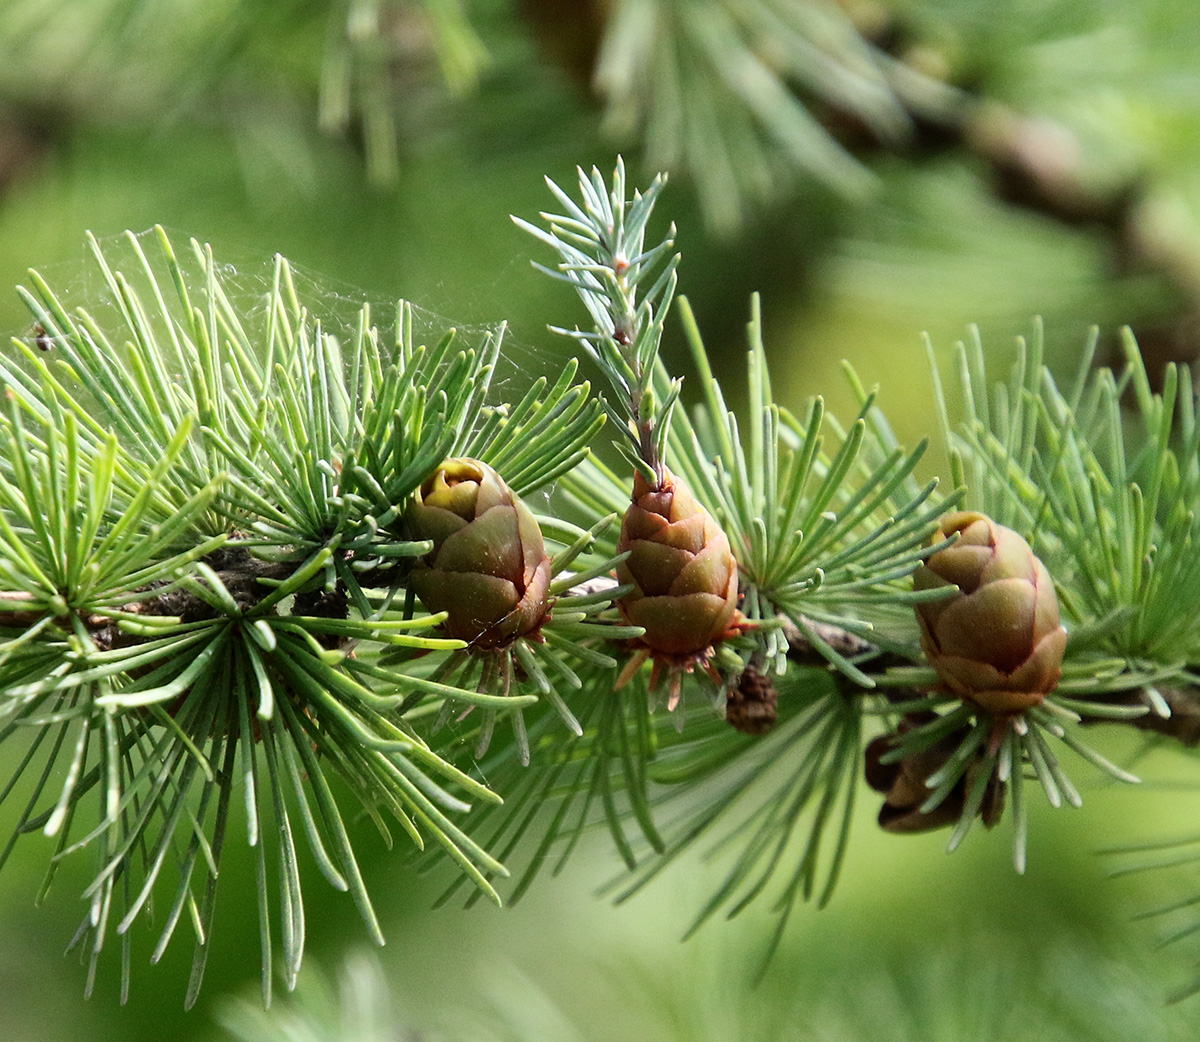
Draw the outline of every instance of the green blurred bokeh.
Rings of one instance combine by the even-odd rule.
[[[162,223],[176,238],[197,237],[251,277],[277,251],[311,271],[326,293],[386,302],[402,295],[453,323],[510,322],[513,368],[540,371],[564,348],[544,327],[582,320],[575,300],[528,266],[538,247],[507,219],[549,206],[543,174],[569,184],[576,163],[611,169],[618,148],[589,99],[545,55],[512,4],[491,0],[466,5],[491,59],[475,91],[452,97],[428,71],[400,101],[398,182],[372,185],[355,134],[323,134],[316,119],[320,62],[343,5],[310,0],[264,5],[222,0],[6,0],[0,11],[0,137],[0,287],[16,285],[34,265],[57,287],[86,280],[85,229],[105,237]],[[1149,896],[1144,880],[1106,879],[1098,846],[1182,832],[1198,812],[1198,794],[1169,784],[1156,791],[1085,790],[1085,808],[1035,814],[1029,875],[1012,874],[1006,828],[974,836],[950,859],[941,836],[896,839],[874,829],[874,799],[864,793],[846,876],[829,910],[800,909],[764,985],[752,989],[753,965],[773,925],[765,906],[733,924],[713,923],[682,947],[677,938],[720,868],[689,860],[619,911],[591,894],[618,866],[602,837],[515,909],[428,912],[438,884],[415,876],[364,827],[357,842],[390,942],[382,957],[402,1020],[432,1027],[486,1022],[500,1039],[505,1016],[526,1017],[523,1037],[654,1040],[920,1038],[1187,1038],[1200,1023],[1200,1001],[1161,1009],[1162,997],[1192,971],[1181,951],[1154,952],[1152,928],[1127,921]],[[874,193],[853,204],[816,185],[762,207],[738,236],[711,234],[686,176],[675,177],[662,205],[679,226],[680,288],[692,302],[731,397],[737,401],[750,292],[760,291],[778,398],[794,408],[818,392],[844,417],[854,406],[840,364],[850,358],[907,445],[935,431],[921,333],[927,330],[943,363],[968,322],[978,322],[997,365],[1037,313],[1045,316],[1051,365],[1068,371],[1090,325],[1168,319],[1174,301],[1159,272],[1117,272],[1102,229],[1071,226],[999,201],[971,153],[873,156]],[[1165,231],[1178,264],[1200,268],[1195,232],[1200,212],[1200,81],[1193,56],[1200,29],[1192,0],[1147,3],[896,0],[894,11],[981,92],[1024,113],[1061,121],[1075,133],[1097,186],[1144,175],[1149,228]],[[19,843],[0,884],[0,1036],[13,1039],[224,1039],[211,1014],[235,995],[253,993],[259,973],[251,861],[237,841],[225,853],[214,949],[200,1006],[181,1013],[189,956],[181,937],[159,967],[147,967],[148,931],[135,938],[132,1001],[117,1006],[117,950],[103,964],[96,995],[86,1004],[79,961],[58,955],[76,928],[86,874],[68,861],[43,907],[32,907],[51,842],[36,834]],[[344,951],[364,940],[348,897],[329,891],[308,864],[309,958],[335,974]],[[31,323],[14,292],[0,293],[0,329],[23,336]],[[1190,760],[1165,754],[1138,765],[1147,778],[1189,778]],[[671,361],[685,373],[678,330],[671,330]],[[628,154],[637,181],[649,179],[634,150]]]

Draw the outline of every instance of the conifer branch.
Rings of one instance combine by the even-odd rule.
[[[294,985],[304,949],[303,906],[296,857],[298,823],[327,881],[350,893],[373,939],[382,939],[332,777],[391,843],[389,819],[421,847],[431,838],[485,894],[505,868],[456,822],[472,803],[500,797],[432,747],[413,721],[455,703],[518,714],[537,697],[495,690],[495,678],[467,689],[405,667],[404,648],[426,656],[462,650],[464,641],[438,632],[448,613],[421,613],[405,595],[412,562],[431,547],[409,529],[411,498],[447,454],[469,450],[502,463],[530,491],[573,466],[604,419],[570,364],[552,387],[539,382],[515,408],[485,406],[503,331],[489,333],[478,347],[459,348],[452,330],[430,349],[413,339],[411,310],[401,304],[391,344],[363,308],[351,330],[333,332],[299,300],[288,263],[277,257],[266,303],[252,320],[234,305],[210,250],[197,244],[181,259],[161,230],[108,249],[91,240],[92,254],[115,304],[110,327],[62,300],[35,272],[24,297],[45,332],[36,342],[14,341],[15,358],[0,362],[8,391],[0,435],[9,447],[0,466],[0,585],[5,615],[0,657],[0,739],[41,732],[13,783],[41,757],[43,772],[16,830],[58,835],[60,856],[91,850],[100,858],[79,936],[89,958],[89,990],[105,940],[115,928],[125,947],[123,990],[128,986],[130,927],[149,910],[169,861],[179,866],[169,915],[152,956],[157,962],[190,908],[197,944],[186,1002],[194,1002],[204,973],[230,805],[236,791],[247,807],[247,841],[256,851],[264,1000],[269,1002],[279,941],[286,985]],[[577,662],[610,661],[589,648],[607,630],[588,622],[609,600],[565,595],[546,653],[522,658],[544,695],[556,695],[545,672],[570,677]],[[605,569],[585,556],[593,536],[575,528],[556,564]],[[276,887],[285,911],[273,924]],[[47,787],[66,764],[57,796]]]
[[[883,796],[880,823],[894,833],[949,826],[949,849],[1011,813],[1017,869],[1028,857],[1027,787],[1036,786],[1053,806],[1083,802],[1061,750],[1118,781],[1138,780],[1084,741],[1084,727],[1106,723],[1194,745],[1200,644],[1197,542],[1200,439],[1189,373],[1171,368],[1157,390],[1130,336],[1122,370],[1092,369],[1092,339],[1074,383],[1061,388],[1042,363],[1039,328],[1004,382],[989,377],[977,335],[957,355],[966,416],[954,422],[934,372],[955,491],[945,499],[913,476],[926,445],[901,449],[871,392],[848,370],[860,411],[842,427],[815,397],[794,413],[773,395],[756,299],[747,326],[748,408],[729,410],[686,299],[678,302],[699,392],[689,404],[657,355],[679,263],[669,237],[647,250],[643,237],[663,183],[629,197],[620,164],[611,183],[580,173],[580,201],[555,188],[565,214],[532,231],[563,259],[557,272],[584,299],[593,327],[568,334],[600,368],[611,393],[598,399],[570,362],[510,404],[493,397],[503,325],[464,345],[455,330],[422,344],[406,304],[384,331],[365,304],[348,329],[308,309],[285,259],[275,258],[265,306],[243,314],[210,250],[195,242],[181,257],[161,231],[90,249],[112,307],[95,315],[33,274],[24,298],[40,328],[0,362],[0,742],[29,741],[0,799],[29,794],[0,864],[22,834],[40,830],[57,841],[54,863],[89,852],[97,861],[79,934],[91,988],[102,951],[120,937],[127,989],[133,929],[161,893],[169,910],[150,957],[157,962],[186,918],[196,941],[186,1002],[194,1003],[204,975],[233,800],[242,802],[255,866],[265,1002],[278,964],[286,987],[295,984],[306,942],[298,847],[305,842],[326,882],[349,895],[373,940],[383,939],[345,808],[363,812],[389,846],[398,828],[426,863],[455,867],[443,898],[500,899],[510,859],[522,860],[509,893],[519,899],[549,862],[560,871],[588,827],[603,825],[626,869],[610,892],[628,899],[697,845],[726,860],[727,875],[697,911],[692,928],[768,899],[777,917],[771,951],[801,901],[829,902],[848,856],[860,774]],[[618,421],[633,483],[589,452],[608,417]],[[537,516],[521,498],[554,484],[548,512]],[[669,713],[656,708],[664,672]]]
[[[635,191],[628,200],[623,159],[618,158],[610,188],[595,168],[590,176],[579,170],[579,203],[551,181],[547,183],[566,214],[540,214],[549,227],[546,231],[514,216],[514,223],[556,250],[562,259],[556,271],[534,264],[545,273],[568,282],[577,292],[593,320],[592,331],[554,329],[573,338],[600,367],[616,399],[608,412],[628,439],[618,444],[633,466],[644,473],[652,488],[661,488],[665,481],[663,450],[670,417],[679,393],[679,381],[668,382],[656,398],[657,359],[665,320],[674,292],[679,255],[668,256],[673,246],[674,226],[655,247],[645,247],[646,227],[667,178],[660,174],[645,192]]]

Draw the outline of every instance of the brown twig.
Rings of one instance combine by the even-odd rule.
[[[264,579],[285,580],[295,569],[295,565],[284,562],[267,562],[254,558],[243,548],[226,546],[206,556],[206,560],[243,612],[250,609],[271,590],[259,581]],[[174,616],[186,623],[216,618],[218,613],[205,600],[186,589],[163,589],[168,583],[147,586],[144,598],[121,605],[121,612],[154,616]],[[19,607],[32,601],[31,594],[15,591],[0,591],[0,627],[26,629],[42,620],[46,614],[45,610]],[[80,615],[98,648],[106,649],[133,642],[133,638],[120,634],[117,622],[102,613]]]

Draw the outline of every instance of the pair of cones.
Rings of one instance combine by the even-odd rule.
[[[410,582],[428,611],[447,611],[447,633],[481,650],[502,648],[520,637],[536,635],[550,610],[550,564],[537,523],[529,509],[488,464],[462,457],[445,461],[418,491],[408,517],[415,538],[432,540],[433,548],[413,567]],[[617,580],[633,588],[617,602],[626,621],[645,630],[624,681],[649,657],[670,669],[673,678],[707,660],[713,646],[745,625],[737,609],[738,569],[725,533],[681,480],[668,473],[656,488],[640,474],[635,477],[632,503],[624,516],[617,551],[629,555],[617,567]]]

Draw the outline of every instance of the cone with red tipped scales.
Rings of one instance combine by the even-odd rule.
[[[680,675],[702,665],[708,668],[714,646],[750,625],[738,610],[738,569],[727,536],[682,480],[665,470],[661,486],[654,489],[640,472],[635,476],[632,502],[623,519],[617,550],[630,556],[618,565],[617,578],[634,588],[617,602],[626,620],[646,630],[638,642],[640,650],[620,679],[622,685],[647,658],[655,658],[654,685],[664,665],[671,671],[672,708],[677,700]]]

